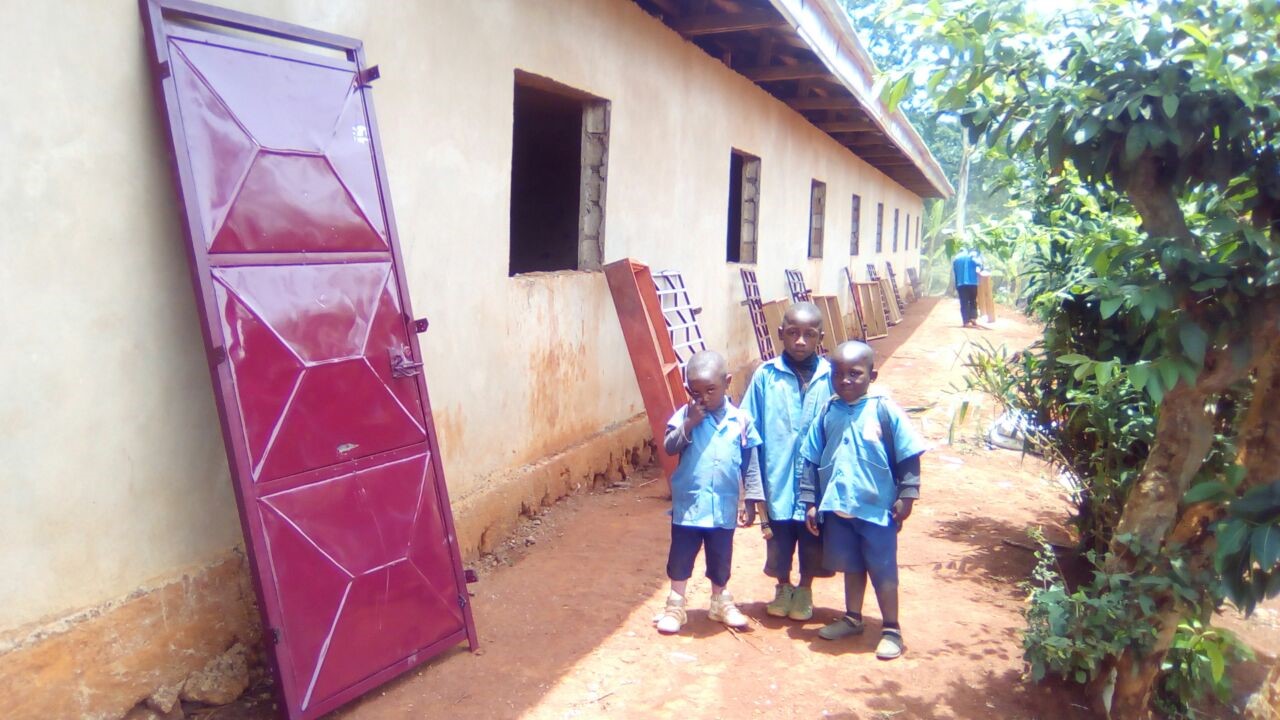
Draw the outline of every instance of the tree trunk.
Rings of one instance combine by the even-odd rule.
[[[1256,369],[1259,378],[1239,433],[1238,461],[1246,467],[1245,487],[1272,481],[1280,464],[1280,367],[1280,331],[1277,327],[1280,297],[1273,293],[1256,299],[1243,337],[1253,343],[1248,367],[1237,367],[1225,349],[1219,348],[1207,354],[1204,368],[1193,387],[1181,382],[1166,394],[1160,406],[1155,438],[1137,481],[1126,500],[1114,537],[1131,536],[1143,548],[1165,547],[1179,520],[1179,505],[1212,445],[1215,421],[1207,401]],[[1118,720],[1144,720],[1151,717],[1150,699],[1163,659],[1172,643],[1179,622],[1192,610],[1169,593],[1158,598],[1157,637],[1151,652],[1141,655],[1129,648],[1110,666],[1116,678],[1109,705],[1111,718]],[[1125,188],[1149,235],[1187,245],[1195,244],[1171,183],[1158,159],[1149,155],[1139,160]],[[1135,558],[1125,545],[1113,539],[1106,565],[1111,573],[1135,569]],[[1208,546],[1200,542],[1189,559],[1200,564],[1208,560]],[[1211,515],[1196,507],[1196,525],[1203,529]],[[1185,527],[1180,525],[1178,542],[1186,544]],[[1184,307],[1194,317],[1197,307]]]
[[[960,161],[957,174],[957,186],[955,198],[956,203],[955,220],[955,239],[959,249],[966,246],[967,222],[967,203],[970,168],[970,159],[974,148],[969,141],[967,133],[962,132],[962,143]]]
[[[1178,505],[1207,454],[1213,435],[1212,415],[1205,410],[1207,400],[1250,373],[1256,373],[1252,399],[1239,429],[1237,462],[1246,470],[1242,491],[1280,479],[1280,324],[1280,296],[1268,298],[1258,298],[1249,336],[1254,351],[1247,367],[1237,368],[1221,350],[1206,360],[1206,366],[1194,389],[1181,384],[1167,395],[1161,405],[1156,437],[1135,488],[1127,499],[1116,534],[1131,533],[1143,543],[1162,546],[1171,541],[1190,548],[1188,561],[1197,566],[1208,566],[1212,547],[1200,537],[1214,515],[1199,503],[1178,516]],[[1115,681],[1110,716],[1116,720],[1144,720],[1151,717],[1149,702],[1163,659],[1171,644],[1178,625],[1192,609],[1169,595],[1158,598],[1157,638],[1152,651],[1142,656],[1129,649],[1114,662]],[[1113,541],[1107,565],[1112,572],[1132,568],[1133,558],[1123,546]]]

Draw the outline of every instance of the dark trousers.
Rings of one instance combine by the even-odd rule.
[[[977,293],[978,289],[976,285],[961,285],[957,287],[963,324],[967,325],[972,321],[976,321],[978,316],[977,299]]]
[[[688,580],[692,575],[695,560],[700,550],[705,549],[706,576],[715,585],[726,586],[730,576],[734,528],[704,528],[684,526],[673,524],[667,569],[668,578],[674,581]]]

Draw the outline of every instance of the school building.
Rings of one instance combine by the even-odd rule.
[[[733,367],[747,367],[757,353],[738,271],[754,268],[765,300],[786,296],[785,269],[801,270],[812,290],[846,297],[843,269],[864,278],[866,264],[918,267],[923,199],[950,195],[951,188],[926,146],[900,113],[889,113],[873,91],[874,69],[837,0],[218,0],[228,8],[360,40],[382,77],[370,81],[407,286],[415,314],[431,323],[419,341],[461,557],[473,558],[502,541],[518,517],[579,488],[615,480],[652,459],[651,436],[602,265],[625,257],[684,274],[709,347],[723,351]],[[0,132],[6,171],[0,175],[0,285],[6,333],[0,348],[0,456],[6,461],[0,507],[0,688],[9,718],[118,718],[142,700],[170,691],[237,643],[252,650],[263,640],[197,312],[163,120],[155,99],[147,42],[137,0],[4,2],[13,59]]]

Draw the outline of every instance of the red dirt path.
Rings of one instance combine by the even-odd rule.
[[[1092,718],[1071,687],[1035,686],[1022,681],[1020,634],[1024,593],[1018,587],[1033,565],[1025,530],[1042,525],[1051,538],[1066,539],[1061,523],[1069,511],[1062,490],[1041,462],[1009,451],[986,451],[975,441],[978,420],[948,436],[964,354],[980,338],[1021,348],[1038,336],[1037,328],[1008,312],[988,331],[960,329],[956,301],[927,299],[909,307],[906,320],[874,345],[880,360],[880,386],[913,412],[916,425],[935,446],[923,460],[924,494],[901,537],[902,622],[909,650],[901,660],[880,663],[873,655],[879,621],[873,598],[868,597],[869,634],[859,639],[826,643],[815,632],[844,606],[837,580],[819,581],[815,589],[816,617],[806,624],[767,618],[762,607],[772,596],[772,582],[761,573],[765,548],[756,528],[738,529],[731,589],[753,622],[749,630],[736,636],[706,619],[709,585],[696,569],[690,592],[690,622],[678,637],[658,637],[651,622],[666,593],[665,558],[669,528],[660,480],[653,470],[604,492],[574,496],[525,523],[500,558],[488,558],[473,600],[483,650],[473,655],[461,647],[331,716],[348,720],[438,717],[477,718],[655,717],[659,718],[826,717],[855,719],[924,718]],[[1274,651],[1280,640],[1274,624],[1250,622],[1247,632]],[[976,414],[989,419],[990,402]]]

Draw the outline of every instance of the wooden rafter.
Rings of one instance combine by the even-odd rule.
[[[670,23],[671,27],[685,37],[694,37],[754,30],[779,28],[787,26],[785,19],[772,9],[746,11],[738,13],[717,13],[683,17]]]
[[[818,128],[828,133],[860,133],[875,132],[879,129],[870,122],[859,120],[848,120],[844,121],[824,122],[817,124]]]
[[[789,106],[798,111],[811,110],[856,110],[860,109],[856,101],[851,98],[831,97],[795,97],[785,101]]]
[[[749,79],[755,82],[769,82],[822,77],[830,72],[822,63],[798,63],[793,65],[787,65],[763,67],[742,68],[739,72]]]

